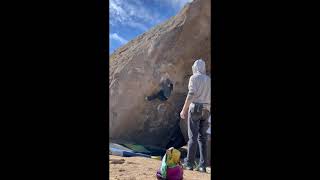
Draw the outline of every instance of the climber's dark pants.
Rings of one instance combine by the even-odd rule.
[[[164,95],[163,89],[162,91],[161,89],[159,92],[153,95],[149,96],[148,95],[148,100],[151,101],[158,98],[158,99],[162,101],[166,101],[167,99]]]
[[[190,109],[189,108],[188,115],[188,139],[189,137],[188,144],[188,149],[187,156],[185,160],[189,165],[194,165],[197,148],[196,144],[197,142],[199,146],[200,158],[199,164],[202,168],[206,166],[207,158],[207,134],[206,132],[209,126],[208,120],[209,116],[209,111],[205,110],[203,114],[192,113]]]

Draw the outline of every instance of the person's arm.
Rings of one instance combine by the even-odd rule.
[[[181,117],[182,119],[186,119],[187,117],[189,107],[192,101],[192,96],[188,94],[185,101],[183,108],[181,112]]]
[[[196,91],[196,87],[195,82],[193,77],[191,76],[189,81],[188,90],[189,90],[184,105],[180,114],[181,118],[183,119],[187,119],[188,111],[189,107],[192,102],[194,95],[194,94]]]

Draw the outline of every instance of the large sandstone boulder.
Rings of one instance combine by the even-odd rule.
[[[157,26],[128,43],[114,52],[110,57],[109,81],[110,97],[110,119],[109,123],[110,127],[110,140],[123,140],[141,144],[165,147],[169,140],[169,135],[177,121],[187,93],[188,80],[192,74],[191,66],[196,59],[202,58],[206,63],[207,73],[211,75],[211,58],[210,54],[211,48],[210,42],[211,36],[210,23],[211,19],[211,0],[195,0],[188,4],[175,16],[164,23]],[[168,101],[163,102],[156,100],[149,102],[145,100],[145,96],[149,95],[157,91],[161,78],[169,77],[174,85],[173,91]],[[185,136],[186,134],[186,121],[182,121],[182,129]]]

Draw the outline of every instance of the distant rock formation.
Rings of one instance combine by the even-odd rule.
[[[110,93],[109,112],[110,140],[123,140],[143,144],[165,147],[169,140],[169,134],[178,119],[182,107],[188,90],[187,85],[192,72],[191,66],[195,60],[201,58],[205,61],[208,75],[211,75],[211,46],[210,42],[211,38],[211,0],[196,0],[187,4],[178,14],[162,24],[139,36],[114,52],[110,57],[110,62],[109,87]],[[156,100],[150,102],[145,100],[145,96],[149,95],[156,91],[159,85],[161,79],[169,77],[173,84],[173,90],[169,99],[163,102]],[[186,137],[186,121],[182,121],[182,127],[184,136]]]

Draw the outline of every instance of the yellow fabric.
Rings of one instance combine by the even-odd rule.
[[[171,168],[176,166],[179,165],[180,159],[180,155],[181,155],[180,151],[175,149],[172,147],[168,149],[162,160],[161,169],[160,167],[161,173],[161,175],[165,178],[166,178],[167,172],[167,168]]]
[[[181,154],[179,150],[173,148],[169,148],[166,153],[167,155],[167,159],[166,161],[168,162],[166,162],[169,167],[173,166],[177,166],[175,165],[179,164],[180,160],[180,156]]]

